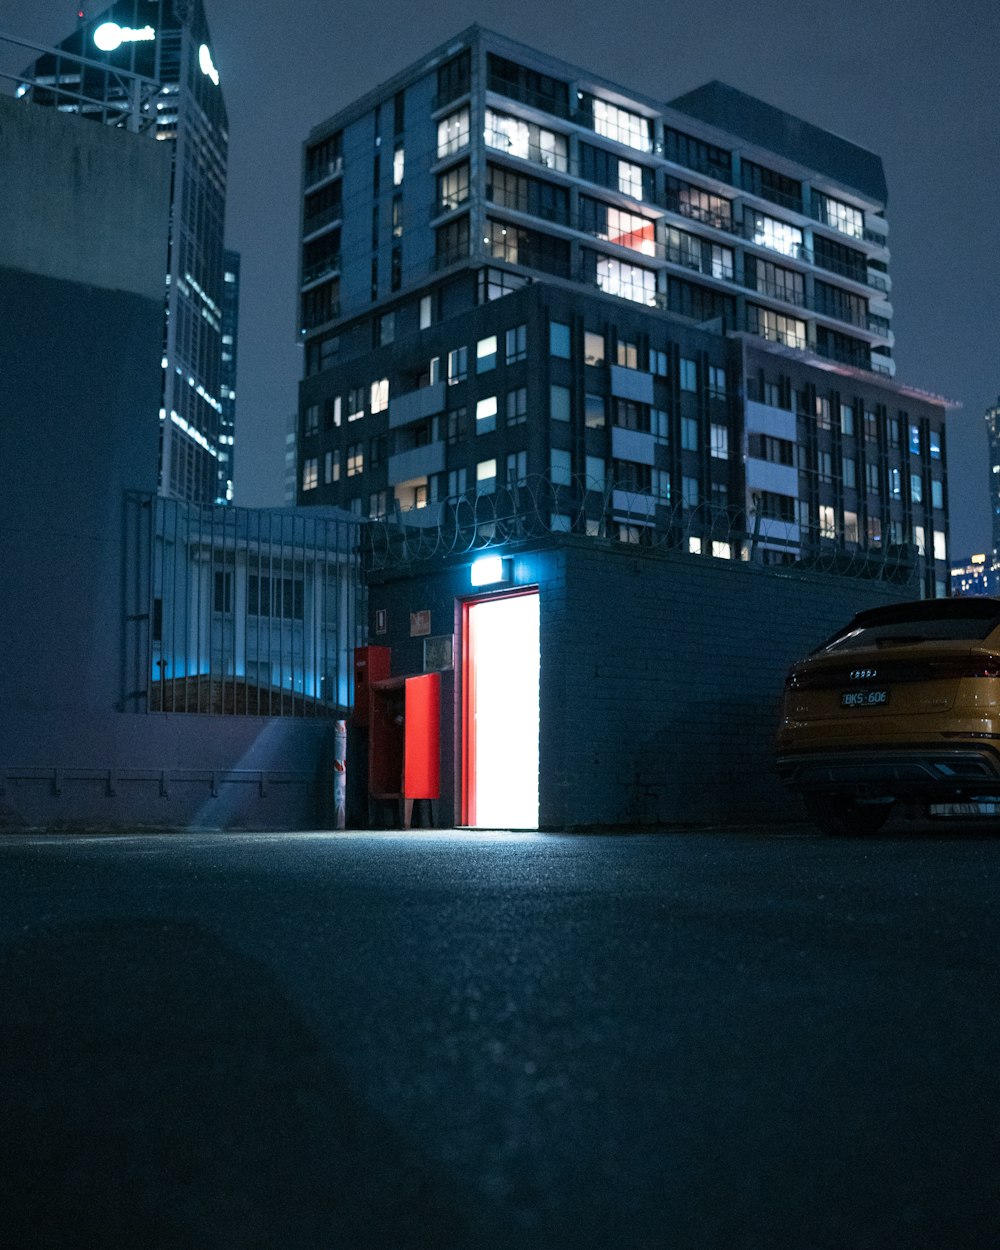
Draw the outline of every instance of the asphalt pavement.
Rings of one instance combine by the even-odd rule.
[[[987,832],[934,828],[843,842],[789,828],[599,836],[509,833],[8,835],[0,839],[0,1246],[14,1250],[174,1247],[597,1250],[960,1250],[1000,1246],[1000,1047],[998,1029],[1000,838]]]

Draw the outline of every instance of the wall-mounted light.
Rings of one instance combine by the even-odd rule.
[[[509,582],[511,577],[511,561],[496,555],[480,556],[472,565],[470,571],[470,579],[472,587],[479,587]]]

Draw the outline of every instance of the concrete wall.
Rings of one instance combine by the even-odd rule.
[[[539,587],[541,619],[540,821],[543,827],[609,826],[793,819],[798,809],[781,787],[773,768],[773,745],[783,680],[789,665],[862,608],[913,597],[913,591],[880,582],[788,571],[567,537],[515,556],[514,584]],[[409,612],[430,609],[432,635],[456,632],[456,667],[442,682],[442,822],[457,820],[459,787],[460,601],[471,596],[468,561],[416,567],[370,578],[370,613],[385,608],[388,633],[372,639],[393,647],[393,674],[421,672],[423,640],[409,637]]]

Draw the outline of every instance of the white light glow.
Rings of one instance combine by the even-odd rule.
[[[105,22],[95,29],[93,36],[93,42],[99,50],[107,52],[114,51],[124,43],[129,42],[143,42],[155,40],[155,31],[151,26],[135,29],[120,26],[114,22]]]
[[[199,65],[202,73],[209,77],[215,85],[219,85],[219,73],[214,65],[210,51],[206,44],[202,44],[199,49]]]
[[[475,758],[473,762],[475,794],[475,824],[495,828],[538,828],[539,727],[539,596],[533,594],[476,603],[470,609],[470,627],[474,650],[475,694]]]
[[[471,586],[478,587],[506,581],[504,562],[500,556],[485,556],[476,560],[471,567],[470,574]]]

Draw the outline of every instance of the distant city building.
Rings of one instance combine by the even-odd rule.
[[[296,500],[297,472],[296,446],[297,440],[298,414],[294,411],[289,417],[286,423],[284,460],[283,503],[287,506],[293,505]]]
[[[474,26],[312,130],[304,149],[299,319],[306,354],[298,417],[297,484],[299,502],[338,504],[365,518],[422,508],[428,524],[453,504],[545,481],[547,525],[639,543],[677,528],[690,552],[771,563],[807,562],[824,553],[879,562],[890,553],[910,553],[924,595],[946,595],[949,580],[944,401],[894,381],[884,170],[876,155],[716,81],[665,104]]]
[[[988,437],[990,470],[989,489],[992,524],[992,552],[994,561],[1000,558],[1000,397],[997,404],[988,408],[985,415]]]
[[[51,52],[43,54],[25,72],[17,93],[22,100],[109,123],[123,124],[116,112],[129,105],[133,85],[118,74],[122,69],[142,76],[154,86],[142,103],[143,122],[159,140],[173,145],[174,171],[167,263],[160,440],[159,491],[164,495],[203,504],[231,500],[234,411],[224,392],[235,388],[223,378],[228,364],[235,368],[235,307],[231,316],[232,333],[223,329],[226,300],[234,300],[237,287],[226,287],[223,238],[227,169],[228,121],[202,0],[120,0],[95,17],[85,20]],[[223,333],[234,340],[225,346],[232,362],[223,361]]]
[[[987,553],[974,554],[964,563],[951,566],[951,590],[953,596],[986,595],[994,595],[1000,586],[1000,566],[995,555],[991,558]]]
[[[234,468],[235,417],[237,371],[237,354],[239,311],[240,254],[227,249],[224,253],[224,276],[222,314],[222,337],[220,383],[220,398],[222,406],[219,440],[217,503],[227,503],[233,500]]]

